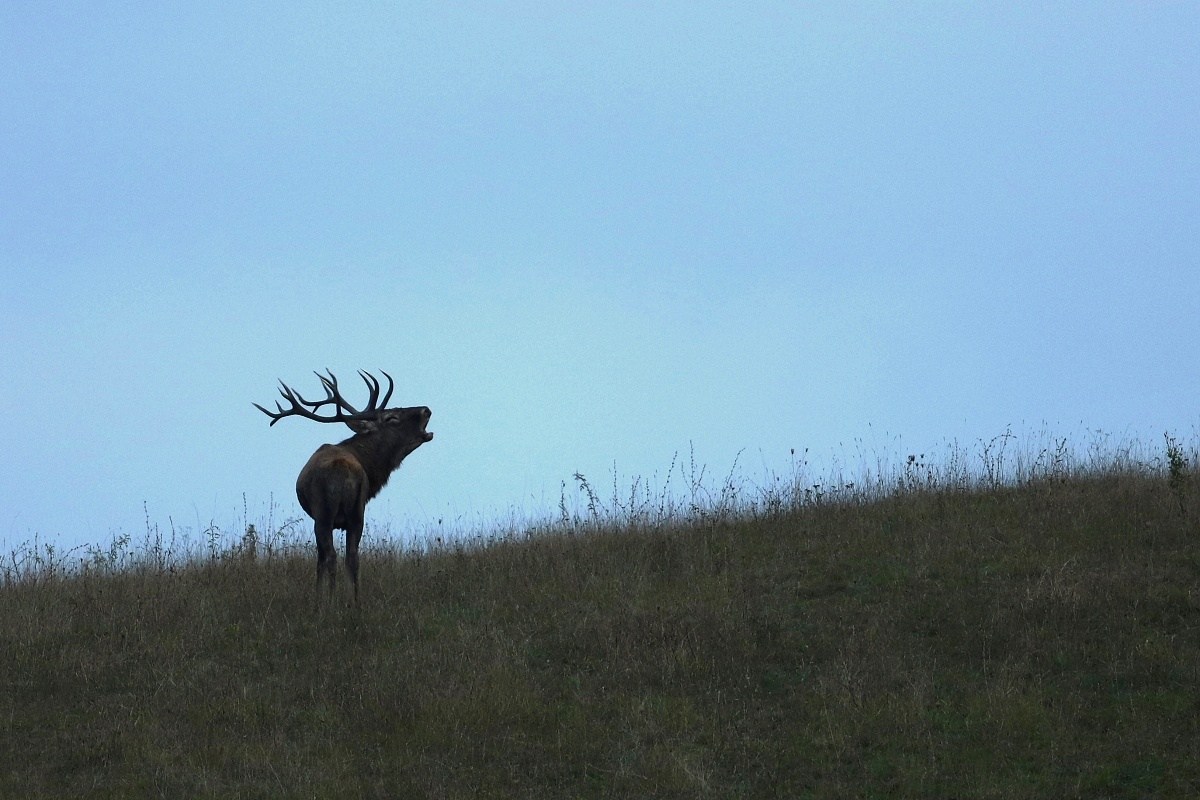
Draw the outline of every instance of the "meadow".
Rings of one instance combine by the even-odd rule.
[[[148,521],[146,539],[61,555],[36,542],[7,554],[0,580],[0,797],[774,798],[965,797],[979,798],[1180,798],[1200,796],[1200,491],[1196,450],[1171,438],[1150,447],[1096,447],[1077,454],[1061,439],[1019,449],[1007,436],[933,457],[913,455],[815,481],[798,461],[789,474],[746,482],[735,468],[713,485],[689,458],[671,468],[662,487],[637,480],[602,492],[582,474],[564,484],[561,508],[544,520],[414,544],[394,545],[376,532],[363,559],[362,602],[351,607],[343,583],[333,601],[315,602],[313,551],[298,520],[261,521],[224,543],[177,553]]]

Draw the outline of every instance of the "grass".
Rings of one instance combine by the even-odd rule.
[[[572,511],[565,494],[558,523],[454,544],[406,550],[382,545],[364,556],[362,605],[313,604],[313,554],[294,548],[235,547],[186,560],[110,558],[98,550],[78,569],[12,556],[0,602],[0,797],[809,797],[1139,798],[1200,796],[1200,483],[1192,469],[1197,457],[1168,437],[1167,457],[1143,464],[1123,455],[1083,466],[1053,453],[1002,479],[987,463],[1004,443],[991,442],[974,473],[957,457],[931,465],[921,456],[865,479],[814,484],[796,474],[748,490],[733,473],[714,492],[701,492],[693,465],[678,504],[638,484],[604,502],[582,475],[575,479],[585,507]]]

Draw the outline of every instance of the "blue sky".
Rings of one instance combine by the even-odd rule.
[[[386,369],[398,378],[398,403],[431,405],[436,439],[415,453],[369,510],[371,521],[391,526],[549,511],[576,470],[607,486],[612,476],[662,476],[678,451],[725,473],[737,457],[748,473],[787,468],[792,447],[819,464],[856,441],[918,453],[950,438],[966,445],[1013,429],[1098,430],[1139,437],[1194,433],[1200,415],[1196,343],[1200,325],[1200,8],[1193,4],[797,3],[442,3],[6,4],[0,9],[0,358],[7,412],[0,416],[0,541],[53,540],[68,546],[160,525],[228,527],[274,503],[295,514],[294,477],[314,447],[348,432],[293,419],[270,428],[251,402],[271,403],[278,378],[315,393],[314,369],[332,368],[356,394],[355,369]]]

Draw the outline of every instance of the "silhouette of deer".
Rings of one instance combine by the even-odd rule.
[[[337,556],[333,536],[335,528],[346,532],[346,568],[354,589],[354,601],[358,602],[358,551],[363,529],[366,503],[377,495],[404,459],[422,444],[433,439],[433,433],[425,430],[432,413],[428,407],[386,408],[394,387],[392,377],[383,371],[388,383],[386,394],[379,400],[380,382],[368,372],[358,371],[369,391],[368,403],[361,411],[349,404],[340,393],[336,377],[328,369],[326,375],[316,374],[326,392],[326,397],[316,401],[308,401],[281,381],[279,392],[291,407],[286,409],[277,400],[275,412],[255,403],[255,407],[271,418],[270,426],[287,416],[297,416],[324,423],[344,423],[354,432],[353,436],[337,444],[324,444],[315,451],[297,477],[296,490],[300,505],[313,520],[317,547],[317,581],[318,595],[323,579],[327,578],[331,597],[335,586]],[[331,405],[331,414],[322,417],[317,411]]]

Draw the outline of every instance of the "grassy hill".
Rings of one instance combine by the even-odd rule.
[[[0,797],[814,797],[1132,798],[1200,796],[1200,486],[1177,451],[1168,469],[1109,467],[989,486],[916,481],[868,496],[846,493],[756,505],[752,514],[698,512],[673,521],[565,525],[558,530],[414,552],[377,549],[363,557],[363,604],[314,606],[312,554],[231,552],[185,564],[152,563],[63,574],[25,570],[0,589]]]

